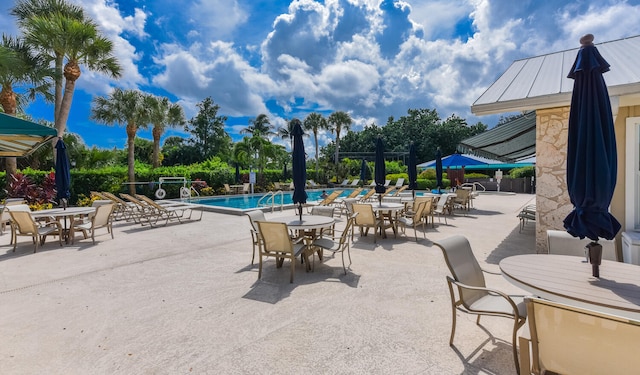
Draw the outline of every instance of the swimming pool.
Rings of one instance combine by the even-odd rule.
[[[246,194],[242,195],[234,195],[207,197],[198,198],[189,200],[190,203],[198,204],[202,205],[203,209],[207,211],[231,214],[242,215],[245,211],[258,208],[258,201],[267,194]],[[319,201],[323,189],[317,189],[315,190],[306,190],[308,197],[307,202]],[[292,197],[293,191],[283,192],[283,204],[285,209],[293,207]],[[328,195],[335,190],[343,190],[343,193],[339,196],[343,198],[349,195],[355,189],[344,188],[325,189]],[[277,195],[275,209],[280,209],[280,197]],[[417,196],[423,195],[424,191],[416,192]],[[362,194],[366,193],[368,189],[365,188]],[[271,206],[262,208],[270,209]]]
[[[245,194],[243,195],[236,195],[209,197],[200,198],[196,200],[191,200],[191,203],[201,204],[209,211],[228,213],[242,214],[244,211],[257,208],[260,199],[267,194]],[[319,190],[306,190],[308,197],[307,202],[319,201],[323,190]],[[283,205],[287,208],[293,205],[292,197],[293,191],[282,192]],[[338,190],[344,190],[340,197],[347,197],[354,189],[342,189]],[[275,196],[275,206],[279,209],[281,199],[279,195]],[[339,189],[325,189],[328,194]]]

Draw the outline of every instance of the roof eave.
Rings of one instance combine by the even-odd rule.
[[[475,115],[486,115],[510,112],[519,112],[523,111],[566,106],[570,105],[571,97],[571,92],[550,95],[507,101],[482,104],[476,104],[471,106],[471,112]]]

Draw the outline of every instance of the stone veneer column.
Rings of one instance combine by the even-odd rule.
[[[547,253],[547,242],[546,229],[553,229],[564,230],[563,221],[573,207],[567,192],[566,177],[566,161],[569,106],[535,111],[537,115],[536,124],[536,203],[537,209],[536,232],[536,253]]]

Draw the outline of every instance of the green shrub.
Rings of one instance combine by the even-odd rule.
[[[533,177],[535,176],[535,167],[533,166],[529,166],[525,167],[515,168],[509,172],[509,176],[512,178],[516,178]]]

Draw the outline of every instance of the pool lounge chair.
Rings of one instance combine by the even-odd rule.
[[[196,206],[189,204],[179,204],[181,203],[166,205],[161,205],[149,198],[143,195],[136,195],[136,197],[150,207],[150,211],[156,215],[155,221],[150,221],[150,223],[153,227],[159,220],[165,220],[165,225],[169,223],[170,220],[176,220],[180,223],[184,223],[184,220],[200,221],[202,218],[203,210],[199,208],[200,216],[196,219],[192,219],[191,217]]]
[[[310,179],[309,181],[308,179],[308,183],[310,187],[315,189],[318,188],[324,188],[327,186],[325,185],[316,183],[315,181]]]
[[[344,179],[346,180],[342,180],[344,181],[338,185],[340,186],[348,186],[349,184],[349,179]]]
[[[360,180],[361,179],[354,179],[350,184],[349,186],[352,187],[358,187]]]
[[[113,219],[117,221],[123,219],[127,221],[133,220],[134,222],[139,223],[139,213],[137,207],[132,203],[124,200],[109,192],[104,191],[100,193],[103,197],[117,203],[113,215],[114,215]]]
[[[367,193],[360,198],[360,202],[367,202],[371,200],[371,198],[375,193],[375,189],[370,189]]]
[[[403,178],[398,178],[395,185],[396,188],[401,188],[403,186],[404,182],[405,179]]]
[[[393,193],[392,195],[395,196],[399,197],[401,192],[402,192],[408,188],[408,185],[404,185],[402,186],[394,192]]]

